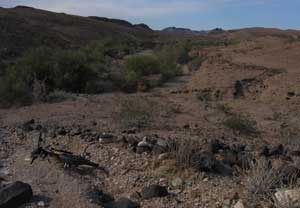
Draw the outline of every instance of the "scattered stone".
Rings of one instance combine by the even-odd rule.
[[[131,129],[125,130],[121,133],[128,134],[135,134],[137,131],[137,129],[133,128]]]
[[[169,155],[168,153],[163,153],[159,155],[158,158],[160,160],[164,160],[168,159]]]
[[[58,135],[65,136],[67,133],[66,129],[63,127],[61,127],[57,129],[56,132]]]
[[[272,148],[273,149],[269,149],[269,147],[268,146],[264,146],[261,151],[260,154],[262,156],[269,157],[273,156],[277,156],[284,155],[286,152],[283,145],[281,144],[277,146]]]
[[[40,201],[36,204],[40,207],[45,207],[46,205],[44,201]]]
[[[231,200],[230,199],[226,199],[223,201],[223,205],[226,207],[230,207],[231,203]]]
[[[280,207],[300,207],[300,189],[292,189],[288,190],[278,190],[275,194],[275,196],[276,200]]]
[[[11,208],[18,207],[30,201],[33,195],[32,189],[30,185],[22,182],[15,182],[13,183],[8,185],[3,188],[0,189],[0,208]]]
[[[97,204],[102,206],[106,204],[110,203],[114,201],[114,197],[109,194],[105,193],[101,190],[98,189],[94,187],[94,188],[90,189],[92,190],[88,192],[87,196],[91,201],[91,203]]]
[[[234,206],[233,208],[245,208],[243,203],[240,199]]]
[[[149,199],[159,197],[164,197],[168,195],[169,195],[169,194],[166,188],[162,186],[158,185],[150,185],[150,186],[143,188],[142,192],[141,194],[144,199]]]
[[[104,205],[104,208],[138,208],[140,207],[138,203],[134,202],[127,198],[121,198],[117,200],[117,201],[109,203],[109,204]]]
[[[32,119],[28,121],[23,124],[21,128],[22,128],[22,130],[26,132],[30,132],[34,130],[33,124],[34,126],[35,121],[36,120]]]
[[[171,185],[174,187],[178,187],[183,185],[183,180],[181,178],[177,177],[171,181]]]
[[[202,153],[198,153],[192,156],[192,164],[195,169],[202,171],[214,173],[226,176],[232,175],[233,171],[233,169],[229,166],[220,161],[216,160],[213,154],[209,152],[200,152]]]
[[[145,152],[151,152],[153,147],[153,145],[148,141],[146,137],[144,137],[142,141],[137,144],[137,147],[136,152],[139,154],[141,154]]]

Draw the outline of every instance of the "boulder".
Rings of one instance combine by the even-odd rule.
[[[162,186],[158,185],[150,185],[150,186],[143,188],[141,195],[142,195],[143,199],[148,199],[160,197],[164,197],[169,195],[169,194],[166,188]]]
[[[25,183],[21,182],[18,181],[8,185],[0,189],[0,208],[16,208],[30,201],[33,195],[32,189],[30,185]]]

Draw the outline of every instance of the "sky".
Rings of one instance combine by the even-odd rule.
[[[143,23],[147,24],[154,29],[160,29],[171,26],[182,27],[198,30],[203,30],[212,29],[218,27],[226,29],[232,29],[248,27],[273,27],[285,29],[300,29],[300,0],[0,0],[0,7],[13,7],[17,5],[24,5],[47,10],[85,16],[97,16],[124,19],[134,23]]]

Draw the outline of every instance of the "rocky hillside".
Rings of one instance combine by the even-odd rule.
[[[63,13],[57,13],[21,6],[9,9],[0,8],[0,56],[2,60],[20,55],[24,50],[42,45],[46,45],[51,47],[72,48],[86,44],[92,40],[96,40],[108,38],[143,40],[149,40],[153,34],[152,30],[147,25],[132,25],[132,24],[122,20],[112,20],[104,18],[92,17],[83,17],[65,14]]]

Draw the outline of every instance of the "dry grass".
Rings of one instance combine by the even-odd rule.
[[[191,139],[175,139],[172,143],[171,147],[172,155],[175,158],[177,167],[183,168],[187,168],[192,166],[192,158],[194,154],[200,150],[202,145],[200,141],[199,140]]]
[[[275,190],[275,187],[277,187],[281,180],[281,175],[275,170],[271,167],[270,166],[270,161],[264,160],[260,160],[255,163],[252,163],[249,171],[247,175],[246,186],[247,193],[248,197],[248,202],[251,207],[255,207],[256,205],[262,201],[268,201],[273,198],[272,197]]]
[[[153,120],[154,118],[154,109],[155,103],[144,97],[135,96],[131,96],[122,100],[120,104],[121,105],[120,114],[119,114],[121,126],[125,128],[144,128],[149,126]]]

